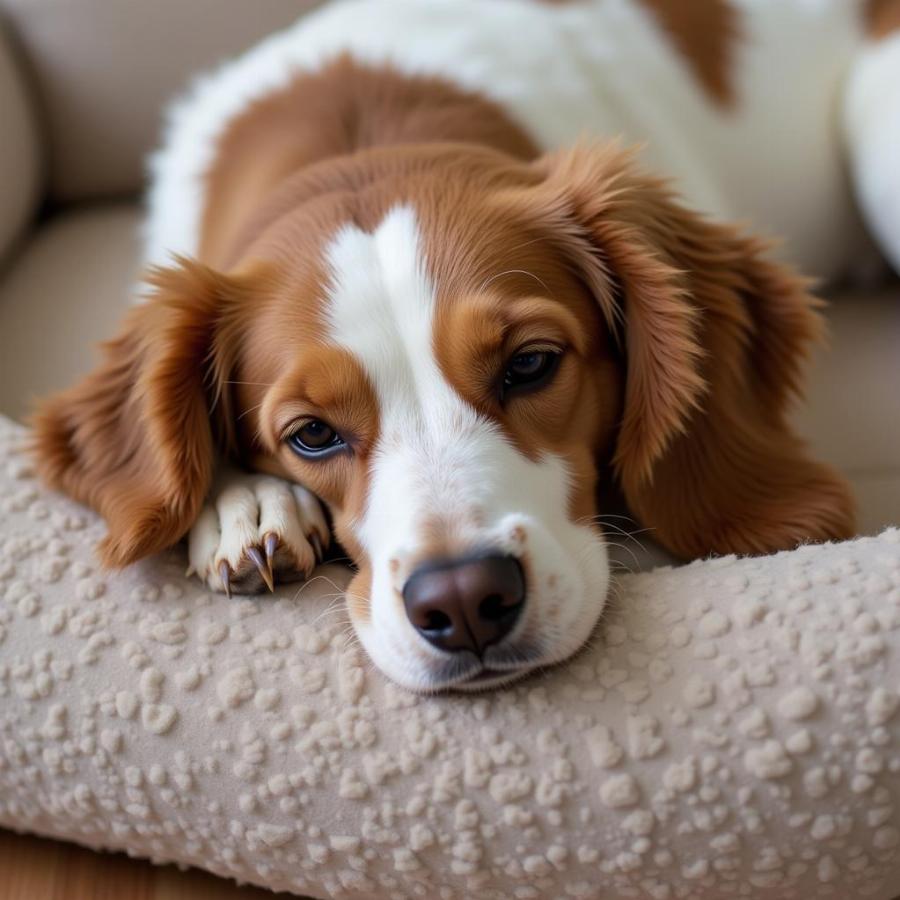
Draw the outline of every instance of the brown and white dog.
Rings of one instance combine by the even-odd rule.
[[[788,253],[817,275],[834,276],[851,263],[860,243],[851,189],[888,256],[900,256],[899,155],[900,3],[838,0],[583,0],[347,0],[329,5],[204,79],[173,109],[165,147],[155,159],[148,228],[149,296],[132,310],[101,366],[78,386],[47,401],[36,416],[37,457],[47,481],[101,511],[110,530],[100,550],[107,565],[122,566],[188,537],[191,568],[214,589],[248,591],[309,572],[334,532],[359,568],[347,595],[350,619],[373,661],[397,682],[414,689],[485,687],[567,657],[586,641],[604,607],[609,581],[606,543],[595,521],[616,491],[659,542],[679,556],[764,552],[853,534],[853,504],[843,480],[808,455],[785,421],[807,346],[820,333],[816,305],[804,281],[770,255],[766,244],[725,223],[736,216],[788,238]],[[595,139],[614,136],[644,141],[643,158]],[[843,129],[834,115],[843,96]]]

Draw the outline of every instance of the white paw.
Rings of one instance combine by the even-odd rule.
[[[189,573],[195,573],[214,590],[227,593],[251,594],[274,586],[275,582],[295,581],[307,577],[322,556],[330,541],[330,531],[318,498],[301,486],[268,476],[229,471],[219,477],[189,535]]]

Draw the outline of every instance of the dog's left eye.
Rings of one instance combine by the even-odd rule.
[[[303,458],[322,458],[342,449],[347,445],[337,432],[326,423],[317,419],[310,419],[287,437],[286,441],[293,451]]]
[[[504,397],[512,391],[537,389],[548,382],[557,368],[561,355],[559,351],[539,350],[528,350],[519,353],[512,357],[508,363],[503,379],[502,392]]]

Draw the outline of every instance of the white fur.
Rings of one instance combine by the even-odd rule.
[[[565,658],[584,642],[604,607],[608,581],[605,544],[592,528],[572,524],[568,517],[568,475],[563,460],[550,456],[534,463],[513,448],[494,423],[479,416],[446,381],[431,350],[436,292],[426,273],[413,209],[405,206],[393,209],[371,234],[347,225],[335,236],[326,253],[332,274],[328,300],[329,339],[354,354],[373,384],[379,404],[379,443],[375,450],[367,506],[355,530],[373,568],[369,619],[355,623],[361,640],[375,662],[397,682],[414,689],[435,689],[480,671],[475,656],[444,653],[424,641],[407,621],[400,592],[414,565],[423,561],[422,524],[438,522],[448,532],[449,552],[456,555],[489,550],[530,558],[528,596],[522,619],[507,640],[486,652],[485,663],[491,668],[513,670],[512,657],[528,658],[528,667]],[[517,528],[527,537],[520,545]],[[559,607],[548,619],[550,605]]]
[[[900,273],[900,32],[871,46],[861,55],[849,78],[844,106],[844,127],[858,199],[867,225],[896,270]]]
[[[188,547],[189,569],[216,591],[226,590],[220,572],[220,564],[227,563],[235,592],[241,593],[240,577],[250,574],[250,585],[258,586],[255,567],[246,552],[254,547],[263,552],[266,535],[273,535],[279,540],[275,574],[281,580],[294,580],[301,575],[308,575],[318,560],[313,544],[314,534],[323,548],[329,544],[330,532],[318,499],[303,487],[287,483],[281,479],[225,468],[219,475],[207,501],[189,534]]]
[[[745,31],[737,63],[737,104],[729,111],[712,102],[652,15],[637,0],[596,0],[559,6],[525,0],[340,0],[305,18],[204,78],[171,111],[165,147],[154,159],[146,251],[150,262],[165,262],[169,252],[196,253],[204,177],[224,127],[253,100],[288,82],[298,71],[313,70],[345,49],[365,63],[390,63],[403,72],[440,75],[501,102],[546,149],[568,144],[586,134],[646,142],[645,159],[654,170],[672,177],[691,204],[719,218],[738,219],[787,239],[787,254],[809,272],[825,277],[839,274],[850,262],[860,241],[843,164],[842,140],[835,114],[845,70],[863,46],[861,0],[736,0],[742,11]]]

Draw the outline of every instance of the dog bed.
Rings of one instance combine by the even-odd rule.
[[[340,612],[345,570],[332,566],[301,587],[285,587],[273,597],[227,600],[183,575],[185,559],[179,551],[115,574],[99,571],[91,549],[104,528],[94,515],[39,486],[21,449],[28,432],[6,421],[0,428],[0,823],[8,827],[164,861],[195,865],[235,879],[318,898],[655,898],[891,898],[900,887],[900,530],[839,545],[811,546],[765,558],[724,558],[617,578],[616,596],[594,641],[575,659],[502,692],[471,696],[417,697],[393,686],[368,664]]]

